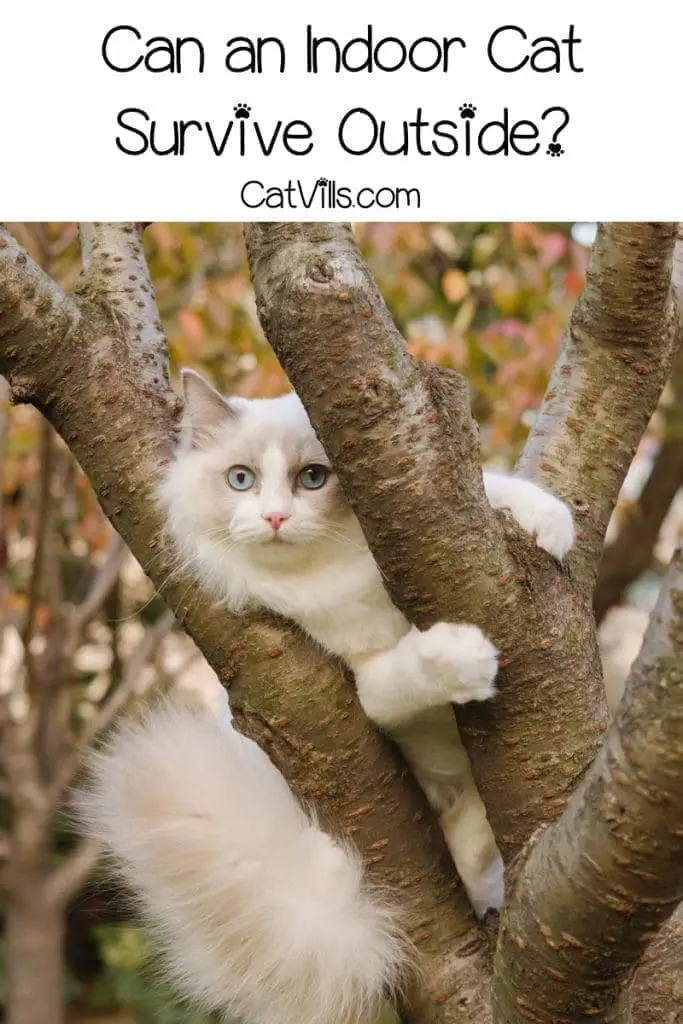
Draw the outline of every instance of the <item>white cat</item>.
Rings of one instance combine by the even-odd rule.
[[[233,730],[228,711],[218,724],[165,710],[123,730],[95,766],[91,791],[81,799],[81,815],[91,833],[104,839],[165,939],[174,975],[209,1007],[222,1007],[265,1024],[360,1024],[405,966],[404,946],[383,898],[366,891],[355,856],[321,832],[300,813],[285,783],[267,757]],[[163,481],[161,497],[180,556],[195,570],[204,586],[236,611],[259,605],[291,618],[326,649],[342,658],[352,668],[364,711],[398,743],[439,817],[449,849],[477,915],[501,906],[504,898],[504,867],[461,741],[451,704],[491,698],[498,666],[495,648],[475,625],[439,623],[422,633],[391,603],[361,530],[299,399],[293,394],[270,400],[224,399],[195,372],[182,373],[185,402],[181,442]],[[575,539],[571,514],[565,505],[530,482],[484,473],[486,491],[493,506],[506,507],[542,548],[561,559]]]
[[[440,623],[421,633],[390,602],[377,566],[302,403],[294,393],[275,399],[224,399],[196,373],[186,370],[182,375],[185,403],[181,444],[165,478],[161,494],[171,532],[182,555],[196,569],[204,585],[238,611],[249,605],[264,606],[293,620],[327,650],[342,658],[354,672],[359,698],[366,713],[399,744],[440,819],[446,840],[475,911],[481,916],[489,907],[500,908],[504,897],[503,865],[449,704],[492,698],[497,667],[496,649],[475,625]],[[575,540],[571,512],[562,502],[528,481],[484,473],[485,490],[493,506],[508,508],[518,523],[555,557],[562,558]]]

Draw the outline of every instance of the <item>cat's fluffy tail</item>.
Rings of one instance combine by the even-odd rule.
[[[350,1024],[374,1018],[388,990],[400,984],[410,958],[394,912],[382,895],[367,888],[358,855],[326,835],[301,809],[278,770],[258,746],[212,716],[168,700],[139,717],[126,720],[91,762],[89,786],[75,798],[76,813],[84,831],[103,841],[161,941],[169,971],[180,990],[209,1009],[220,1009],[262,1024]]]

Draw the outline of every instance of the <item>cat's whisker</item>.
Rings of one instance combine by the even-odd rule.
[[[169,560],[169,562],[175,562],[177,559],[177,553],[173,550],[165,547],[160,550],[155,552],[145,564],[139,563],[143,569],[144,573],[148,575],[155,565],[165,558]]]
[[[193,579],[186,588],[177,603],[174,612],[178,625],[182,627],[187,620],[188,615],[196,603],[200,594],[196,591],[193,598],[180,614],[180,610],[186,597],[196,586]]]
[[[312,539],[318,537],[326,538],[335,541],[349,545],[363,554],[369,553],[367,547],[360,544],[344,534],[341,530],[337,530],[328,524],[315,524],[315,526],[308,536]],[[387,576],[378,564],[377,568],[383,578],[387,581]],[[307,536],[303,533],[302,536]]]
[[[343,533],[342,531],[336,530],[328,525],[323,525],[321,529],[321,535],[326,536],[330,539],[339,540],[340,542],[348,544],[363,554],[367,553],[367,547],[358,543]]]

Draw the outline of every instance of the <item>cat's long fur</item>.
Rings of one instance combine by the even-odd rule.
[[[89,786],[76,798],[76,812],[85,831],[103,840],[121,874],[137,894],[146,917],[161,942],[171,974],[181,989],[208,1009],[220,1009],[246,1021],[262,1024],[357,1024],[374,1019],[389,990],[401,982],[409,950],[387,898],[365,883],[359,856],[324,833],[298,805],[280,773],[258,746],[209,713],[191,709],[178,701],[163,702],[137,718],[126,719],[91,763]]]

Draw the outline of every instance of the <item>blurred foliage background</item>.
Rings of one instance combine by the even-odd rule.
[[[55,648],[59,665],[53,688],[67,694],[65,749],[49,750],[53,772],[79,735],[92,740],[126,702],[153,685],[212,685],[184,635],[172,632],[161,602],[125,551],[116,551],[111,532],[88,485],[68,451],[31,407],[9,407],[6,388],[0,391],[0,692],[9,693],[21,654],[12,653],[15,632],[37,658]],[[379,287],[415,357],[462,371],[470,381],[475,415],[480,424],[484,461],[503,467],[512,465],[531,426],[555,360],[571,308],[583,286],[593,226],[562,224],[364,224],[353,227]],[[248,396],[273,396],[289,386],[258,325],[239,224],[206,224],[153,224],[145,232],[146,250],[171,353],[172,370],[189,365],[206,374],[220,390]],[[126,1021],[138,1024],[198,1024],[204,1019],[181,1007],[148,968],[149,951],[116,887],[97,873],[86,885],[77,885],[67,900],[62,992],[67,1021]],[[34,258],[68,290],[81,272],[77,230],[74,224],[10,224],[10,229]],[[56,809],[47,870],[72,859],[79,848]],[[5,746],[0,771],[0,823],[6,830],[5,855],[17,814],[7,770],[8,752]],[[665,418],[655,417],[642,447],[646,457],[655,457]],[[88,615],[78,614],[104,576],[108,585],[104,597]],[[65,655],[63,635],[74,617],[78,625]],[[619,515],[636,499],[626,491]]]

